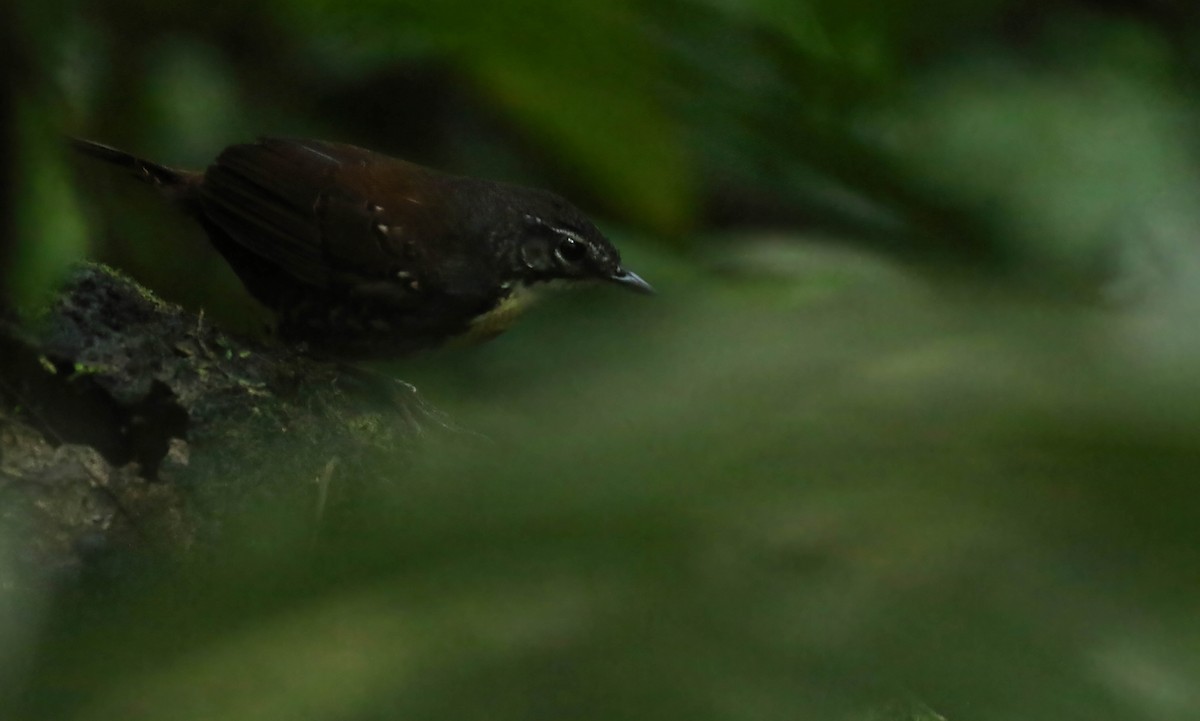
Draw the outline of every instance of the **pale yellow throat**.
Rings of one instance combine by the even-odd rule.
[[[546,291],[563,286],[557,280],[530,286],[518,283],[505,298],[492,309],[476,317],[467,331],[461,337],[464,342],[481,342],[491,339],[509,329],[523,313],[535,304],[538,300],[546,295]]]

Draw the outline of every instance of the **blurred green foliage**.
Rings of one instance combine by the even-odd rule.
[[[1200,360],[1196,77],[1200,11],[1188,0],[900,2],[744,0],[427,2],[166,2],[107,0],[71,5],[20,0],[9,10],[27,39],[12,80],[10,203],[21,221],[3,242],[7,286],[23,304],[44,297],[64,260],[88,254],[122,267],[172,299],[234,318],[247,301],[218,257],[134,182],[86,167],[74,191],[55,135],[81,134],[175,164],[201,166],[225,145],[261,134],[311,135],[354,142],[454,170],[556,188],[595,212],[635,268],[663,292],[653,302],[598,292],[557,299],[496,343],[399,362],[395,369],[490,443],[446,438],[378,470],[377,492],[327,519],[314,546],[307,518],[281,518],[270,507],[239,523],[218,549],[181,561],[124,570],[69,599],[0,597],[0,672],[9,718],[202,718],[1191,719],[1200,717],[1197,588]]]
[[[13,271],[5,283],[20,306],[36,306],[47,301],[69,266],[85,254],[87,246],[87,232],[71,182],[61,138],[45,107],[27,98],[18,103],[14,117],[16,182],[13,189],[19,201],[13,208],[17,241],[12,255]]]

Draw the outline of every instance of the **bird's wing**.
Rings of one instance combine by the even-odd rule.
[[[474,234],[461,229],[459,214],[450,210],[450,176],[355,146],[311,140],[263,139],[255,143],[231,146],[207,170],[199,193],[205,218],[237,244],[293,279],[318,288],[346,287],[380,296],[394,305],[415,304],[417,294],[440,293],[473,301],[475,293],[492,292],[492,269],[485,263],[483,271],[462,260],[479,255]]]
[[[302,144],[290,141],[264,140],[255,143],[228,147],[207,170],[200,188],[200,199],[204,217],[223,232],[230,240],[297,280],[319,287],[328,286],[330,269],[326,260],[321,228],[315,209],[319,198],[330,184],[342,160],[330,155],[306,150]]]
[[[255,143],[229,146],[207,170],[199,193],[205,217],[233,241],[299,281],[322,288],[336,281],[339,273],[393,275],[405,255],[391,236],[401,224],[388,218],[387,212],[360,183],[347,182],[347,178],[370,178],[396,165],[423,171],[416,166],[353,146],[308,140],[263,139]],[[421,209],[409,214],[409,225],[421,220]]]

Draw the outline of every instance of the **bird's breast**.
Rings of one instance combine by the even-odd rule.
[[[466,332],[462,334],[461,339],[466,342],[481,342],[491,339],[509,329],[525,311],[529,309],[538,299],[541,290],[527,285],[518,283],[490,309],[475,317],[471,322]]]

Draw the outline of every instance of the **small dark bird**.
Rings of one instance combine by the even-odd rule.
[[[483,341],[507,330],[538,289],[560,282],[609,281],[639,292],[652,293],[651,285],[622,266],[619,252],[581,211],[560,196],[546,191],[444,173],[358,147],[322,141],[274,138],[230,146],[203,172],[174,169],[98,143],[75,139],[76,150],[124,168],[156,187],[196,219],[252,295],[277,315],[277,331],[284,340],[306,343],[315,353],[345,359],[391,357],[438,345],[455,337]]]

